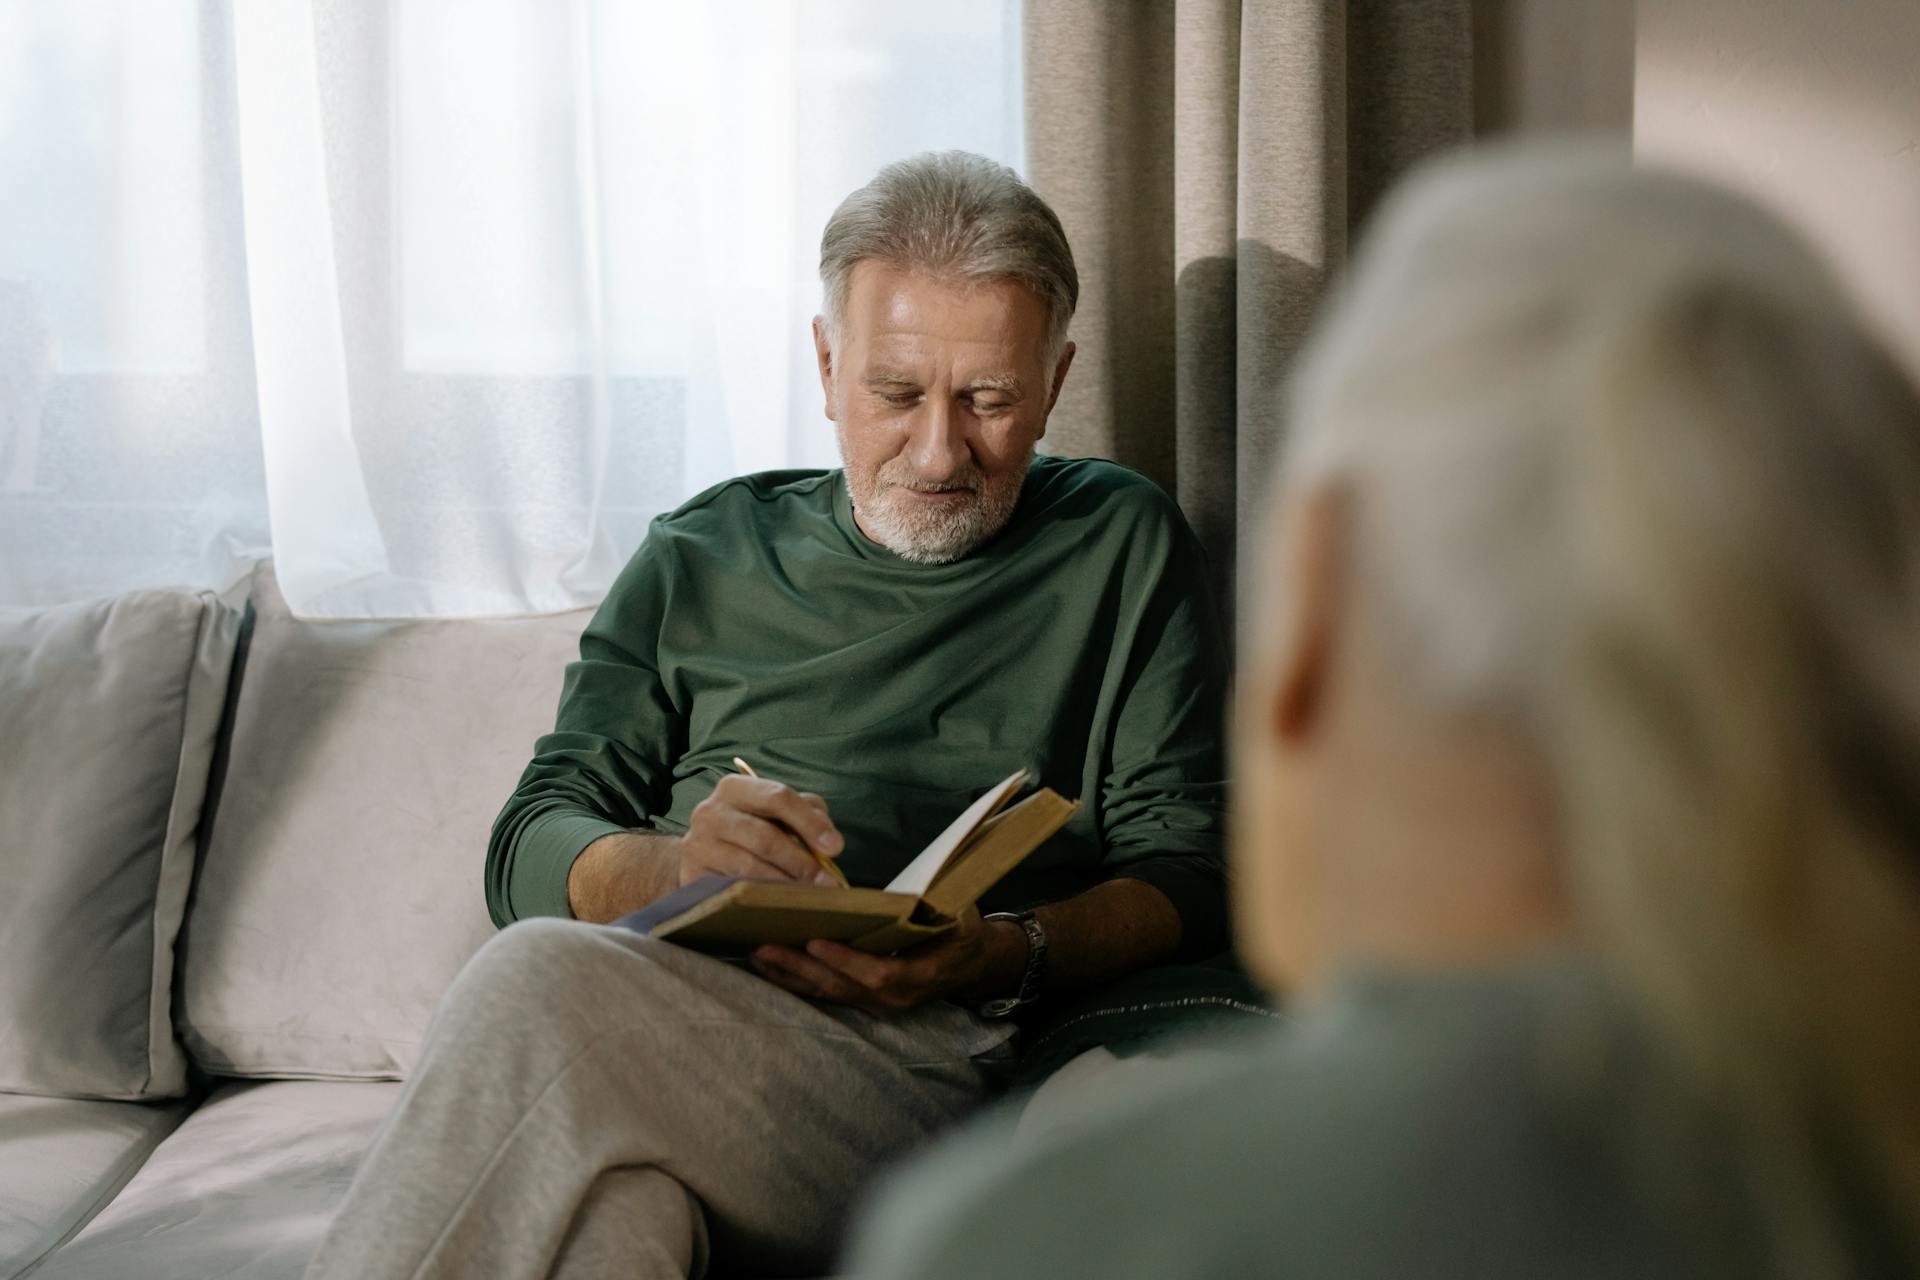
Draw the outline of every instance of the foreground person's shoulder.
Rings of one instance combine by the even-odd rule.
[[[1619,1138],[1634,1115],[1676,1118],[1680,1111],[1639,1112],[1654,1096],[1631,1063],[1604,1063],[1608,1090],[1576,1085],[1565,1069],[1565,1048],[1611,1026],[1607,1009],[1582,1009],[1579,976],[1554,960],[1507,970],[1413,977],[1388,972],[1354,977],[1272,1033],[1212,1042],[1234,1050],[1018,1142],[1010,1110],[941,1138],[897,1168],[862,1215],[847,1271],[860,1280],[958,1280],[973,1275],[1098,1276],[1106,1280],[1197,1280],[1246,1275],[1310,1275],[1372,1280],[1418,1275],[1502,1277],[1764,1274],[1750,1254],[1758,1219],[1679,1216],[1632,1179]],[[1651,1128],[1655,1167],[1678,1170],[1685,1124]],[[1728,1147],[1715,1141],[1703,1148],[1710,1162]]]
[[[1025,1142],[1017,1137],[1019,1104],[1005,1102],[904,1160],[861,1209],[846,1261],[848,1275],[864,1280],[958,1280],[977,1275],[1099,1276],[1113,1280],[1156,1280],[1214,1274],[1209,1243],[1229,1233],[1218,1183],[1233,1168],[1228,1133],[1244,1125],[1239,1108],[1222,1104],[1241,1093],[1248,1062],[1210,1062],[1137,1097],[1125,1098]]]

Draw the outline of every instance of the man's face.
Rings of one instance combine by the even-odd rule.
[[[1047,368],[1047,310],[1038,296],[1013,281],[950,283],[867,259],[854,266],[839,334],[831,335],[818,317],[813,327],[828,417],[834,423],[858,525],[868,537],[910,560],[938,564],[960,558],[1000,529],[1010,516],[1074,350],[1069,343],[1055,368]]]

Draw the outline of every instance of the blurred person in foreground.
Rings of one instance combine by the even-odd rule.
[[[1235,714],[1235,929],[1261,980],[1298,997],[1296,1023],[1231,1060],[1037,1143],[1008,1144],[1012,1117],[998,1113],[914,1159],[860,1216],[848,1269],[861,1277],[1915,1275],[1920,1265],[1920,403],[1821,263],[1774,219],[1727,192],[1599,154],[1522,152],[1455,159],[1423,173],[1390,202],[1348,288],[1315,334],[1295,383],[1281,497],[1251,595]]]

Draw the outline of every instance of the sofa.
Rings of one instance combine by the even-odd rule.
[[[49,608],[0,610],[0,980],[0,1280],[138,1277],[298,1277],[416,1057],[436,1002],[462,964],[492,934],[479,874],[491,823],[553,716],[565,667],[591,611],[492,619],[339,621],[295,618],[264,561],[228,591],[153,589]],[[1218,1027],[1273,1014],[1228,958],[1216,967],[1169,967],[1070,1003],[1022,1038],[1031,1045],[1007,1100],[1036,1135],[1220,1048]]]

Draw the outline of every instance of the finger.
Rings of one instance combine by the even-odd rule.
[[[862,992],[868,1007],[886,1011],[895,1011],[916,1005],[931,990],[938,973],[921,964],[872,955],[823,939],[814,939],[807,944],[803,958],[824,965],[830,973],[841,975],[857,991]]]
[[[778,782],[734,775],[722,780],[722,785],[733,783],[728,792],[728,803],[732,806],[778,822],[797,834],[819,852],[832,856],[842,851],[844,841],[827,812],[823,801],[817,806],[802,798],[802,794]]]
[[[792,879],[784,869],[765,862],[734,846],[722,843],[700,844],[683,862],[683,883],[707,875],[715,875],[784,881]]]
[[[754,859],[776,868],[780,879],[812,880],[820,870],[818,863],[787,831],[764,818],[736,809],[721,807],[713,815],[711,830],[717,839],[742,851]]]
[[[754,956],[749,960],[755,971],[765,979],[797,995],[817,999],[832,998],[815,984],[799,974],[773,961]]]
[[[827,939],[813,939],[806,944],[806,955],[871,990],[884,991],[894,989],[899,983],[901,962],[892,958],[873,955]]]
[[[883,1007],[887,1002],[877,993],[832,966],[789,948],[769,944],[756,949],[753,955],[759,962],[778,968],[807,982],[827,998],[868,1008]]]
[[[811,998],[821,998],[821,992],[810,983],[789,971],[754,957],[748,957],[755,972],[768,981],[796,995]]]

